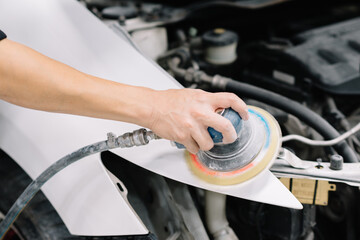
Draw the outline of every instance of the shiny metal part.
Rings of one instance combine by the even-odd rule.
[[[343,170],[332,170],[330,167],[330,163],[326,162],[322,162],[320,163],[312,161],[306,161],[299,159],[296,161],[301,161],[301,165],[310,166],[306,168],[295,168],[286,160],[282,158],[277,158],[272,166],[270,170],[274,175],[278,177],[299,178],[323,180],[334,182],[340,182],[345,183],[352,186],[356,186],[360,187],[360,163],[343,163]]]
[[[309,139],[299,135],[289,135],[282,138],[283,143],[284,142],[289,141],[299,141],[308,145],[315,146],[331,146],[336,144],[355,134],[356,132],[360,131],[360,123],[359,123],[353,127],[353,128],[334,139],[322,141],[323,140],[315,140]]]
[[[282,159],[286,161],[293,167],[299,169],[306,169],[312,167],[312,165],[304,161],[299,158],[294,154],[292,152],[285,148],[281,148],[278,157],[278,159]]]
[[[157,140],[162,138],[158,136],[154,133],[155,132],[150,131],[147,131],[146,134],[146,138],[148,141],[153,140]]]
[[[146,129],[142,128],[143,129],[134,130],[136,131],[126,133],[120,136],[116,139],[117,144],[122,148],[127,148],[135,146],[141,146],[146,145],[148,144],[150,140],[159,139],[161,139],[151,131],[147,131]],[[107,135],[110,140],[114,138],[112,136],[111,133]]]

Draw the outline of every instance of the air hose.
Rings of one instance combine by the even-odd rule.
[[[0,239],[3,239],[6,233],[11,227],[15,220],[35,195],[40,190],[42,186],[56,174],[71,164],[76,162],[81,159],[90,155],[116,148],[130,148],[128,147],[147,145],[151,139],[159,139],[152,131],[148,131],[145,129],[141,129],[124,134],[118,137],[111,133],[108,133],[108,138],[107,140],[88,145],[60,159],[49,167],[34,180],[29,185],[19,197],[9,210],[3,221],[0,222]]]
[[[339,132],[323,118],[318,114],[297,102],[273,92],[248,84],[218,75],[212,76],[207,75],[205,72],[191,68],[187,69],[180,68],[181,59],[178,56],[171,58],[167,61],[168,66],[175,76],[181,77],[190,83],[203,84],[208,84],[217,89],[234,93],[243,97],[247,97],[265,103],[282,110],[295,116],[318,132],[320,134],[327,140],[336,138],[340,136]],[[348,162],[359,162],[357,155],[345,141],[342,141],[334,146],[335,150]]]
[[[339,132],[323,118],[319,115],[313,111],[297,102],[290,99],[264,89],[223,77],[215,76],[213,86],[221,89],[226,91],[233,92],[239,95],[246,97],[252,98],[259,101],[263,102],[280,109],[295,116],[305,123],[309,125],[326,139],[332,139],[336,138],[340,136]],[[350,162],[359,162],[358,158],[355,153],[345,141],[342,141],[334,146],[335,150],[344,157],[345,161]]]

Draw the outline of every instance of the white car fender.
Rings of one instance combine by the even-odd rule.
[[[9,39],[22,43],[50,57],[86,73],[123,83],[159,89],[182,88],[176,81],[146,58],[122,38],[116,34],[75,0],[14,0],[10,1],[0,1],[0,29],[7,34]],[[63,156],[86,145],[106,139],[106,132],[120,134],[140,128],[138,126],[119,122],[31,110],[0,102],[0,147],[16,161],[32,178],[36,177],[50,165]],[[107,173],[97,154],[76,163],[59,173],[41,189],[57,211],[72,234],[95,236],[145,234],[149,232],[120,193]],[[300,209],[301,205],[295,198],[268,170],[261,174],[258,180],[251,180],[243,184],[232,186],[215,186],[202,181],[192,175],[185,162],[183,150],[178,150],[170,145],[167,140],[159,140],[141,148],[117,149],[113,152],[138,165],[159,174],[193,186],[251,200]]]
[[[39,0],[35,1],[19,0],[0,2],[0,28],[7,34],[9,39],[22,43],[50,57],[87,73],[116,81],[158,89],[179,88],[178,84],[153,65],[125,41],[118,36],[75,0]],[[50,165],[60,158],[83,146],[106,139],[106,132],[113,132],[119,134],[139,128],[133,125],[119,122],[31,110],[20,107],[0,101],[0,147],[18,163],[32,178],[36,177]],[[69,167],[58,174],[45,185],[42,190],[55,208],[72,234],[93,236],[146,234],[149,232],[125,200],[120,194],[103,167],[98,154],[89,157]]]

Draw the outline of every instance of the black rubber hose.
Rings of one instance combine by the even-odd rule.
[[[48,168],[27,187],[17,200],[12,206],[8,212],[5,218],[0,223],[0,240],[4,237],[6,233],[18,216],[35,195],[47,181],[53,177],[57,173],[71,164],[87,156],[100,152],[105,151],[110,149],[107,141],[103,141],[93,144],[89,145],[78,150],[62,158]]]
[[[320,134],[327,140],[335,138],[340,135],[338,131],[323,118],[319,115],[313,111],[297,102],[290,99],[264,89],[240,82],[227,78],[222,78],[222,80],[220,76],[214,76],[217,77],[219,81],[213,81],[213,86],[225,91],[232,92],[242,97],[246,97],[254,99],[270,105],[280,109],[295,116],[318,132]],[[342,156],[346,162],[357,162],[359,161],[355,153],[345,141],[343,141],[334,146],[335,150]]]
[[[139,129],[132,132],[126,133],[117,138],[112,133],[108,133],[108,140],[99,142],[83,147],[72,153],[65,156],[57,161],[49,167],[34,180],[30,184],[19,197],[10,209],[5,217],[0,223],[0,240],[3,238],[14,222],[19,215],[35,195],[40,190],[42,186],[56,174],[70,165],[84,158],[93,154],[116,148],[122,148],[146,145],[153,139],[161,139],[151,131],[147,131],[146,129]]]

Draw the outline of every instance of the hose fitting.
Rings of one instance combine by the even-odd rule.
[[[126,133],[116,138],[116,135],[112,133],[107,133],[107,140],[88,145],[72,153],[65,156],[57,161],[49,167],[34,180],[31,183],[24,191],[12,206],[6,216],[0,223],[0,239],[2,239],[10,228],[17,217],[43,185],[56,174],[68,166],[90,155],[116,148],[127,148],[137,146],[147,145],[150,140],[161,138],[152,132],[142,128],[134,131]]]
[[[143,128],[140,129],[136,130],[135,131],[126,133],[118,137],[114,143],[116,147],[117,146],[121,148],[129,148],[135,146],[141,146],[146,145],[148,144],[150,140],[156,139],[160,139],[160,137],[159,137],[151,131],[149,131]],[[113,133],[109,133],[111,134],[108,134],[108,142],[109,140],[109,136]],[[113,139],[111,136],[111,140]]]

